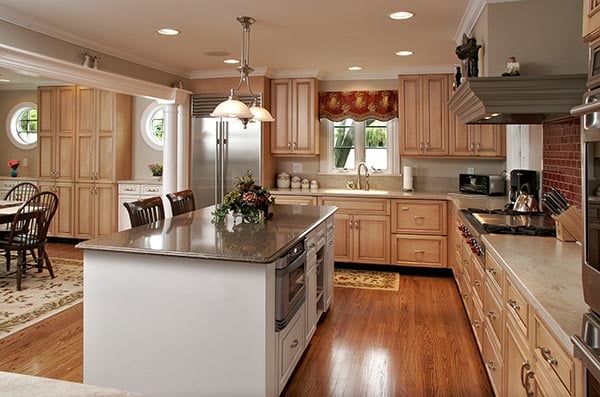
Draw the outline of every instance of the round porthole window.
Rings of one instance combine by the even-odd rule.
[[[157,103],[151,103],[144,111],[142,115],[140,124],[144,141],[151,147],[156,150],[160,150],[162,151],[164,143],[164,106]]]
[[[6,123],[6,129],[9,139],[13,145],[21,149],[32,149],[36,147],[38,139],[38,119],[37,104],[30,102],[22,102],[13,107],[9,112]]]

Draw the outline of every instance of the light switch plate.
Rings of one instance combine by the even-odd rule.
[[[21,163],[21,164],[23,167],[27,167],[28,165],[28,158],[24,157],[26,158],[22,158]]]
[[[295,173],[302,173],[303,171],[303,167],[302,163],[293,163],[292,168],[292,172]]]
[[[475,172],[473,167],[468,167],[467,170],[467,174],[474,174]]]

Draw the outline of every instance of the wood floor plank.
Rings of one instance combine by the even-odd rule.
[[[334,304],[328,313],[324,315],[312,340],[283,394],[289,396],[487,396],[493,395],[458,292],[452,278],[401,274],[399,292],[342,288],[335,288]],[[82,349],[83,305],[79,304],[33,326],[0,340],[0,370],[82,382]],[[82,259],[82,252],[67,244],[50,244],[48,250],[51,257]]]

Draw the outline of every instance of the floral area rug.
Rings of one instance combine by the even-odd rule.
[[[40,321],[72,306],[82,301],[83,297],[83,262],[78,260],[51,258],[54,271],[56,277],[52,280],[47,269],[38,274],[36,269],[29,268],[22,280],[22,291],[16,291],[16,276],[13,272],[17,264],[11,264],[12,275],[7,273],[4,258],[0,259],[0,339]]]
[[[372,271],[336,268],[334,274],[334,286],[339,287],[369,289],[395,291],[399,291],[399,274],[395,272]]]

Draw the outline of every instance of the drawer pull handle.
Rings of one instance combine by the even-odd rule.
[[[423,254],[426,252],[423,250],[414,250],[414,253],[417,254]]]
[[[473,284],[476,288],[477,287],[481,286],[481,282],[478,280],[474,280]]]
[[[491,274],[494,275],[496,275],[497,272],[495,268],[491,267],[488,267],[487,271]]]
[[[491,371],[496,371],[496,366],[495,368],[494,361],[492,360],[488,360],[486,363],[486,364]]]
[[[510,307],[512,307],[515,311],[519,311],[520,310],[520,306],[518,305],[516,300],[512,299],[508,299],[508,303]]]
[[[290,348],[294,348],[298,346],[299,342],[298,339],[294,339],[294,340],[290,346]]]
[[[526,397],[533,397],[534,395],[533,391],[531,389],[530,380],[534,378],[534,373],[531,369],[530,364],[527,362],[523,362],[521,368],[521,383],[526,392]]]
[[[545,347],[543,347],[537,346],[540,351],[545,361],[549,364],[555,366],[559,363],[556,359],[551,356],[551,352],[549,348]]]
[[[469,295],[467,294],[463,294],[463,299],[465,300],[469,299]]]
[[[480,324],[478,320],[474,320],[472,325],[473,325],[474,328],[479,328],[480,326]]]
[[[415,215],[414,218],[416,220],[421,220],[425,219],[425,216]]]
[[[487,314],[485,315],[489,318],[493,320],[497,318],[497,317],[496,313],[492,310],[488,310]]]
[[[409,211],[409,207],[401,207],[400,210],[403,211]]]
[[[469,262],[467,259],[464,259],[463,262],[466,266]]]
[[[325,233],[321,234],[318,236],[318,239],[321,239],[325,237]]]

